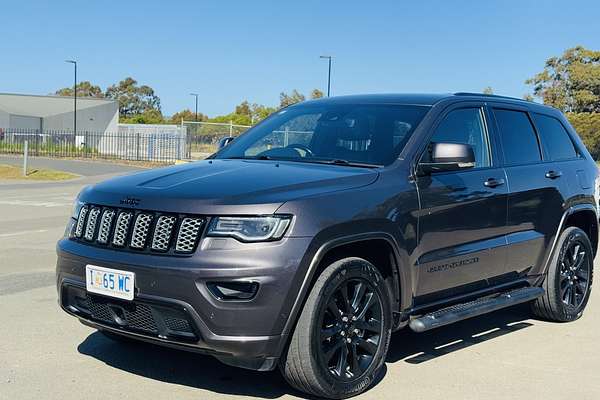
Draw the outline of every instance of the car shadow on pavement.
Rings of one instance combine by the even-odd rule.
[[[112,367],[151,379],[231,395],[258,397],[269,399],[275,399],[287,394],[303,396],[289,387],[278,371],[266,372],[259,372],[232,367],[223,364],[213,357],[159,346],[143,342],[122,342],[111,340],[98,331],[88,336],[78,347],[78,351],[82,354],[90,356],[103,362]]]
[[[407,328],[393,334],[387,360],[390,364],[401,360],[411,364],[419,364],[459,350],[464,349],[489,340],[495,339],[510,333],[529,327],[534,324],[524,321],[532,318],[528,305],[520,305],[470,319],[422,333],[416,333]]]
[[[288,385],[278,371],[266,372],[258,372],[227,366],[212,357],[163,347],[143,342],[124,342],[114,341],[96,331],[88,336],[78,347],[79,352],[103,362],[112,367],[151,379],[225,394],[273,399],[289,394],[300,397],[307,398],[304,394],[296,391]],[[388,364],[402,361],[412,364],[419,364],[446,354],[532,326],[532,324],[524,321],[531,317],[528,307],[517,306],[423,333],[414,333],[407,328],[393,335],[387,359]],[[385,364],[376,381],[382,380],[387,372]]]

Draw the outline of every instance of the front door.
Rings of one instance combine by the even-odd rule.
[[[482,105],[458,106],[448,111],[440,120],[429,142],[462,143],[471,145],[475,155],[475,167],[448,172],[439,172],[417,177],[417,186],[420,202],[416,274],[417,283],[415,304],[425,303],[487,287],[491,278],[500,278],[505,272],[507,203],[508,186],[504,170],[497,162],[496,146],[487,129],[487,113]]]

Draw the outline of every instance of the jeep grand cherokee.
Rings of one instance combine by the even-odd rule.
[[[537,316],[554,321],[570,321],[580,317],[589,299],[598,237],[598,190],[596,165],[570,124],[559,111],[542,105],[499,96],[459,93],[451,95],[371,95],[328,98],[286,107],[227,144],[206,160],[119,177],[85,188],[78,196],[64,238],[58,242],[57,282],[61,307],[84,323],[114,338],[136,339],[208,354],[230,365],[259,370],[279,368],[292,387],[317,396],[341,398],[358,394],[372,385],[385,360],[392,332],[405,327],[420,332],[527,301]]]

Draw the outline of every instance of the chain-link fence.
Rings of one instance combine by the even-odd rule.
[[[219,141],[222,138],[231,136],[235,137],[246,131],[251,126],[228,123],[199,122],[191,121],[181,121],[181,128],[186,130],[188,137],[188,153],[190,158],[195,159],[201,159],[215,152]]]
[[[23,154],[25,141],[28,142],[29,154],[35,156],[91,158],[114,159],[170,163],[190,157],[188,147],[186,131],[184,127],[164,125],[166,126],[121,125],[118,132],[78,132],[59,130],[0,129],[0,153],[9,154]]]

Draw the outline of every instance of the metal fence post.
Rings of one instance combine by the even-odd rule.
[[[39,142],[40,136],[37,130],[35,132],[34,130],[35,140],[35,155],[38,156],[39,156]]]
[[[233,121],[231,120],[230,119],[229,136],[233,136]]]
[[[138,132],[136,132],[136,160],[139,161],[140,159],[140,133]]]
[[[24,143],[24,151],[23,170],[23,176],[27,177],[28,161],[28,140],[25,140]]]

